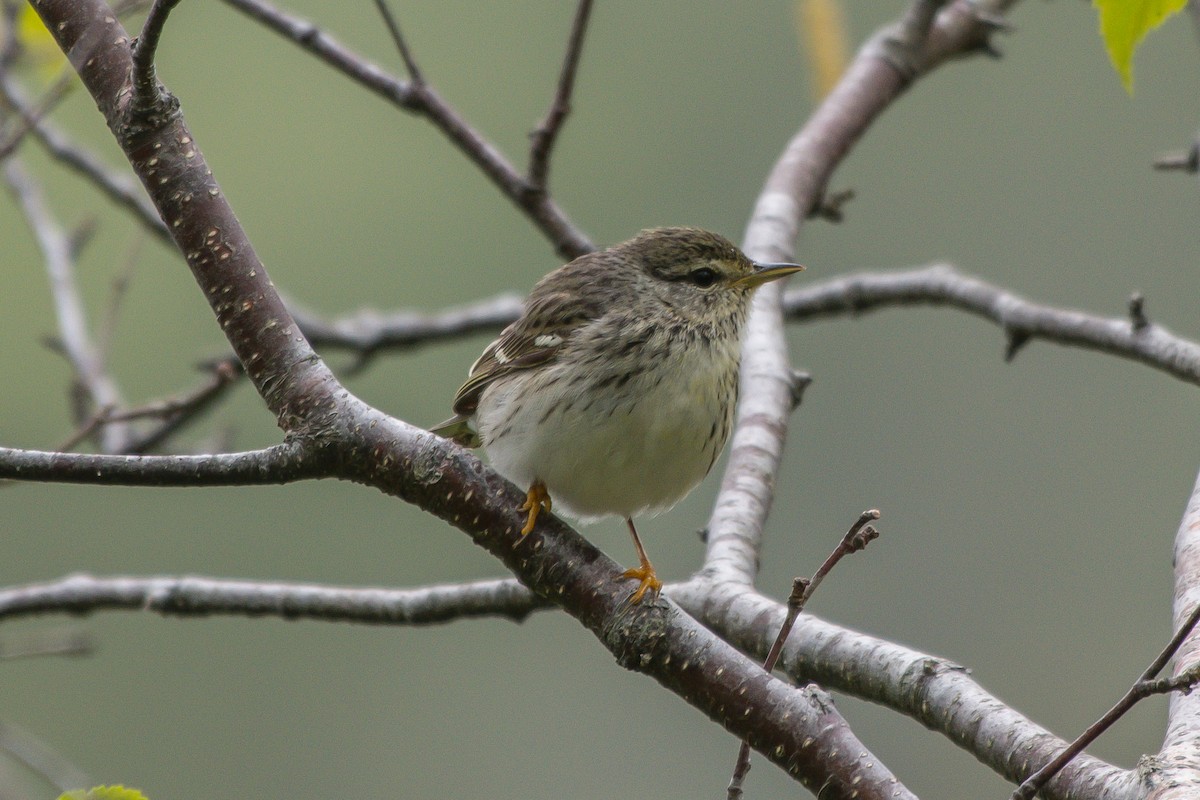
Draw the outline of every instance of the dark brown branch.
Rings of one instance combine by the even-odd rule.
[[[159,88],[155,65],[155,57],[162,33],[170,13],[181,0],[154,0],[133,50],[133,63],[134,115],[139,116],[158,112],[165,99]]]
[[[214,361],[209,367],[209,376],[200,386],[180,396],[159,401],[134,408],[113,411],[108,416],[109,420],[131,420],[151,417],[160,418],[161,422],[148,430],[137,431],[129,443],[127,452],[137,454],[147,453],[163,444],[166,440],[210,410],[244,374],[240,364],[234,357]]]
[[[528,173],[528,181],[533,191],[546,192],[551,153],[565,121],[571,110],[571,98],[592,5],[591,0],[579,0],[568,40],[568,44],[555,95],[547,115],[531,135],[531,144]]]
[[[594,245],[547,195],[531,190],[530,183],[495,146],[477,131],[429,85],[401,81],[351,51],[311,23],[282,12],[264,0],[225,0],[232,6],[286,38],[348,77],[401,109],[425,116],[521,210],[549,240],[562,257],[571,259],[594,249]]]

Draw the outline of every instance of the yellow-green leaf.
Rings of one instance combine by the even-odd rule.
[[[1188,0],[1092,0],[1099,13],[1100,31],[1112,63],[1127,91],[1132,94],[1133,81],[1132,64],[1134,54],[1138,46],[1147,33],[1159,25],[1167,18],[1183,9]]]
[[[118,785],[112,786],[98,786],[88,790],[76,790],[62,794],[57,800],[148,800],[145,796],[137,790]]]

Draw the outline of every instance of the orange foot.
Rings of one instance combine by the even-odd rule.
[[[644,560],[639,568],[629,568],[622,574],[622,578],[631,578],[638,579],[640,583],[639,588],[633,592],[629,599],[630,604],[638,604],[647,592],[651,592],[653,596],[657,597],[663,585],[662,581],[658,579],[653,567],[648,560]]]
[[[520,510],[528,512],[527,522],[521,531],[522,536],[526,535],[533,531],[538,516],[543,507],[548,513],[551,509],[551,498],[544,484],[540,480],[536,480],[529,488],[526,499]]]

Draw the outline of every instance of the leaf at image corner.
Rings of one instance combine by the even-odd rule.
[[[1093,0],[1093,4],[1099,13],[1101,35],[1112,63],[1127,91],[1131,94],[1133,85],[1132,64],[1135,51],[1148,32],[1185,7],[1187,0]]]
[[[119,785],[113,786],[100,786],[87,790],[77,790],[65,793],[59,796],[58,800],[148,800],[140,791]]]

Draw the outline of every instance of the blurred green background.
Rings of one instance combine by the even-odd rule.
[[[882,508],[884,537],[824,583],[811,612],[966,664],[988,689],[1070,739],[1123,692],[1169,636],[1172,538],[1200,463],[1195,389],[1135,363],[1035,343],[1006,365],[997,328],[947,310],[906,309],[792,328],[793,361],[816,380],[794,418],[759,585],[783,598],[794,575],[810,573],[861,509]],[[99,643],[93,658],[0,663],[0,718],[35,733],[99,781],[138,785],[154,800],[178,797],[490,796],[499,797],[723,796],[737,742],[652,681],[622,670],[592,637],[560,613],[541,613],[520,625],[490,619],[416,630],[218,618],[184,621],[128,612],[5,623],[0,641],[79,624]],[[1014,34],[997,39],[1006,57],[955,62],[923,81],[880,119],[835,177],[832,188],[857,190],[844,224],[809,223],[796,250],[810,283],[857,270],[914,266],[942,259],[1039,301],[1121,316],[1131,290],[1144,291],[1151,319],[1196,338],[1196,181],[1150,171],[1155,154],[1188,144],[1196,125],[1196,33],[1182,17],[1152,35],[1138,57],[1136,95],[1126,95],[1103,54],[1094,13],[1085,3],[1021,3]],[[277,285],[309,307],[331,314],[365,307],[430,309],[528,287],[559,262],[546,242],[429,124],[398,112],[221,3],[187,2],[173,13],[160,52],[160,70]],[[792,3],[610,2],[595,8],[571,117],[551,170],[555,198],[598,243],[615,243],[652,224],[696,224],[739,238],[766,171],[813,106]],[[399,587],[500,575],[503,568],[447,524],[359,486],[326,482],[245,490],[146,490],[20,485],[1,490],[0,585],[51,579],[79,570],[102,574],[187,574]],[[573,3],[393,2],[394,10],[430,82],[519,164],[554,87]],[[137,271],[117,331],[114,367],[129,400],[145,401],[195,384],[194,363],[224,352],[221,334],[180,258],[144,236],[93,192],[28,145],[23,151],[65,223],[95,216],[100,227],[79,268],[93,321],[102,318],[113,279],[136,250]],[[70,433],[66,364],[41,344],[55,327],[40,256],[13,203],[4,195],[0,444],[50,449]],[[864,740],[922,798],[1005,797],[1007,785],[944,739],[893,713],[842,698],[838,704]],[[486,335],[385,358],[347,383],[366,400],[417,425],[438,422]],[[719,481],[715,475],[669,515],[639,523],[662,576],[687,577],[703,556],[698,538]],[[400,64],[371,2],[292,1],[290,6],[393,72]],[[273,421],[245,386],[181,446],[231,431],[237,450],[278,441]],[[1146,701],[1093,749],[1125,767],[1160,745],[1166,702]],[[91,102],[78,91],[55,118],[122,164]],[[903,2],[846,3],[854,44],[901,11]],[[747,786],[752,798],[802,794],[779,770],[757,758]],[[633,559],[624,530],[613,521],[583,531],[621,562]],[[8,762],[0,779],[42,797],[53,792]]]

